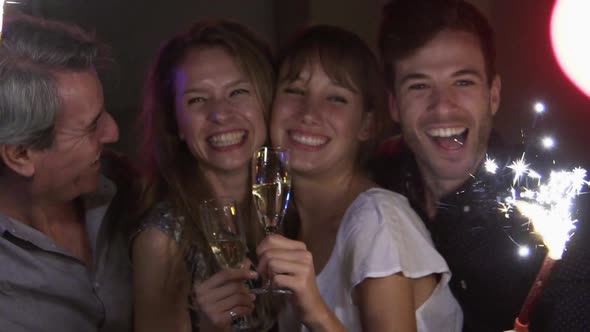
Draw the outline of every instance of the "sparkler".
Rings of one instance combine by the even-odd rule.
[[[575,227],[575,221],[572,217],[573,200],[581,193],[583,187],[589,183],[585,180],[587,170],[577,167],[570,171],[551,171],[550,175],[546,181],[542,180],[541,174],[529,168],[530,164],[525,163],[524,155],[518,160],[508,167],[514,172],[514,184],[525,175],[533,179],[537,179],[537,183],[532,187],[511,188],[510,195],[505,198],[504,202],[500,202],[499,210],[508,217],[510,213],[516,210],[528,219],[533,226],[534,232],[540,236],[543,242],[548,249],[548,253],[519,314],[516,320],[514,330],[519,331],[526,331],[533,311],[549,276],[555,261],[561,259],[567,243]],[[485,167],[490,171],[494,162],[488,158]],[[523,255],[522,247],[519,253]]]
[[[530,221],[533,227],[534,234],[538,234],[548,250],[548,253],[517,318],[514,327],[515,331],[527,331],[530,318],[553,266],[556,260],[561,259],[567,243],[575,229],[575,222],[572,212],[575,198],[580,194],[584,186],[590,184],[586,179],[586,170],[579,167],[570,170],[552,170],[546,179],[538,172],[531,168],[531,163],[527,163],[524,152],[521,157],[508,166],[513,175],[513,185],[504,201],[499,203],[499,210],[507,217],[516,210]],[[491,174],[495,174],[498,168],[493,159],[487,157],[483,167]],[[556,144],[554,138],[546,137],[541,140],[544,149],[550,149]],[[535,112],[539,114],[545,111],[545,107],[541,102],[534,105]],[[522,183],[525,176],[537,181]],[[521,248],[519,254],[524,255],[525,249]]]

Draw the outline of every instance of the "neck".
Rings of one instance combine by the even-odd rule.
[[[337,230],[343,215],[349,206],[359,194],[376,185],[364,174],[356,170],[352,170],[341,174],[326,174],[314,176],[310,176],[294,174],[293,181],[293,187],[294,197],[300,220],[300,233],[303,237],[307,232],[311,232],[319,228],[327,227]]]
[[[423,179],[425,200],[424,205],[427,215],[429,219],[434,219],[436,216],[437,208],[441,199],[448,194],[452,192],[468,179],[458,180],[450,180],[450,181],[434,179],[430,177],[424,176]]]
[[[215,197],[229,197],[235,199],[240,204],[246,202],[248,198],[248,194],[250,193],[250,186],[249,181],[250,177],[249,172],[249,167],[244,167],[244,168],[236,171],[230,172],[223,171],[202,169],[203,178],[204,178]]]
[[[422,178],[424,190],[424,206],[429,219],[434,219],[436,216],[437,208],[441,199],[445,196],[454,192],[468,180],[476,171],[484,157],[483,154],[468,172],[465,172],[463,177],[448,179],[441,179],[430,172],[419,164],[418,165]]]
[[[0,191],[0,211],[11,218],[38,230],[54,240],[56,231],[62,223],[74,220],[80,221],[79,210],[74,200],[61,202],[52,200],[40,195],[35,195],[28,184],[17,179],[7,179],[0,180],[0,188],[22,188],[22,190]]]
[[[13,188],[22,190],[0,191],[0,211],[10,217],[35,229],[44,234],[55,243],[85,264],[88,268],[92,268],[92,251],[86,230],[84,214],[78,199],[61,201],[48,194],[38,194],[30,187],[30,182],[14,178],[10,180],[4,179],[0,180],[0,188]]]
[[[65,202],[54,201],[49,198],[34,194],[30,186],[28,181],[24,181],[10,177],[0,179],[0,188],[13,188],[10,190],[0,190],[0,211],[12,218],[37,229],[41,230],[43,225],[46,225],[54,220],[53,216],[60,214],[65,210],[69,210],[74,205],[73,201]]]

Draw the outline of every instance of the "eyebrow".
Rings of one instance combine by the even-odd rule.
[[[477,70],[469,68],[464,68],[466,69],[461,69],[452,73],[451,77],[457,77],[467,75],[472,75],[477,77],[483,80],[483,76],[481,72]],[[429,76],[425,74],[421,73],[410,73],[406,75],[400,80],[400,81],[399,85],[403,85],[405,83],[410,80],[419,79],[427,79]]]
[[[404,85],[407,81],[417,79],[425,79],[429,77],[425,74],[419,73],[409,73],[402,77],[402,78],[400,81],[399,85]]]
[[[455,77],[467,75],[472,75],[482,79],[484,78],[481,72],[477,70],[468,68],[454,72],[451,77]]]
[[[345,84],[340,81],[335,80],[330,78],[330,82],[335,86],[339,88],[345,89],[357,95],[358,91],[353,87]],[[298,76],[291,80],[286,78],[279,79],[279,84],[281,84],[285,82],[289,83],[304,82],[305,85],[310,79],[311,81],[311,77],[307,79],[302,78],[300,74]]]
[[[236,86],[242,84],[247,84],[251,85],[252,83],[248,80],[246,79],[240,78],[223,85],[224,88],[228,88]],[[183,91],[183,95],[186,95],[190,93],[199,93],[205,91],[205,89],[197,87],[198,88],[189,87]]]

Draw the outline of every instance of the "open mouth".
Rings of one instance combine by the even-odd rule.
[[[325,144],[329,141],[329,138],[325,136],[317,135],[304,134],[300,132],[294,131],[289,131],[288,133],[290,138],[294,141],[300,144],[311,147],[317,147],[321,146]]]
[[[469,131],[466,127],[454,127],[450,128],[436,128],[427,130],[427,135],[440,147],[446,150],[458,150],[462,148],[467,140],[467,138]]]
[[[208,143],[215,148],[223,148],[235,145],[241,144],[245,140],[246,136],[246,130],[235,130],[233,131],[227,132],[211,136],[207,138]]]

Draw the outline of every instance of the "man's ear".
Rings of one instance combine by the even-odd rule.
[[[375,127],[374,123],[375,119],[373,110],[369,112],[363,112],[362,123],[358,136],[359,141],[366,141],[370,138]]]
[[[31,157],[31,150],[21,145],[5,144],[0,146],[0,157],[5,165],[13,171],[18,174],[25,177],[32,177],[35,172],[35,166]]]
[[[501,79],[499,75],[496,75],[493,80],[491,84],[490,91],[490,108],[493,116],[494,116],[499,108],[501,97],[500,98],[501,90]]]
[[[400,121],[399,109],[397,105],[395,97],[392,92],[388,92],[388,107],[390,115],[394,122],[399,123]]]

